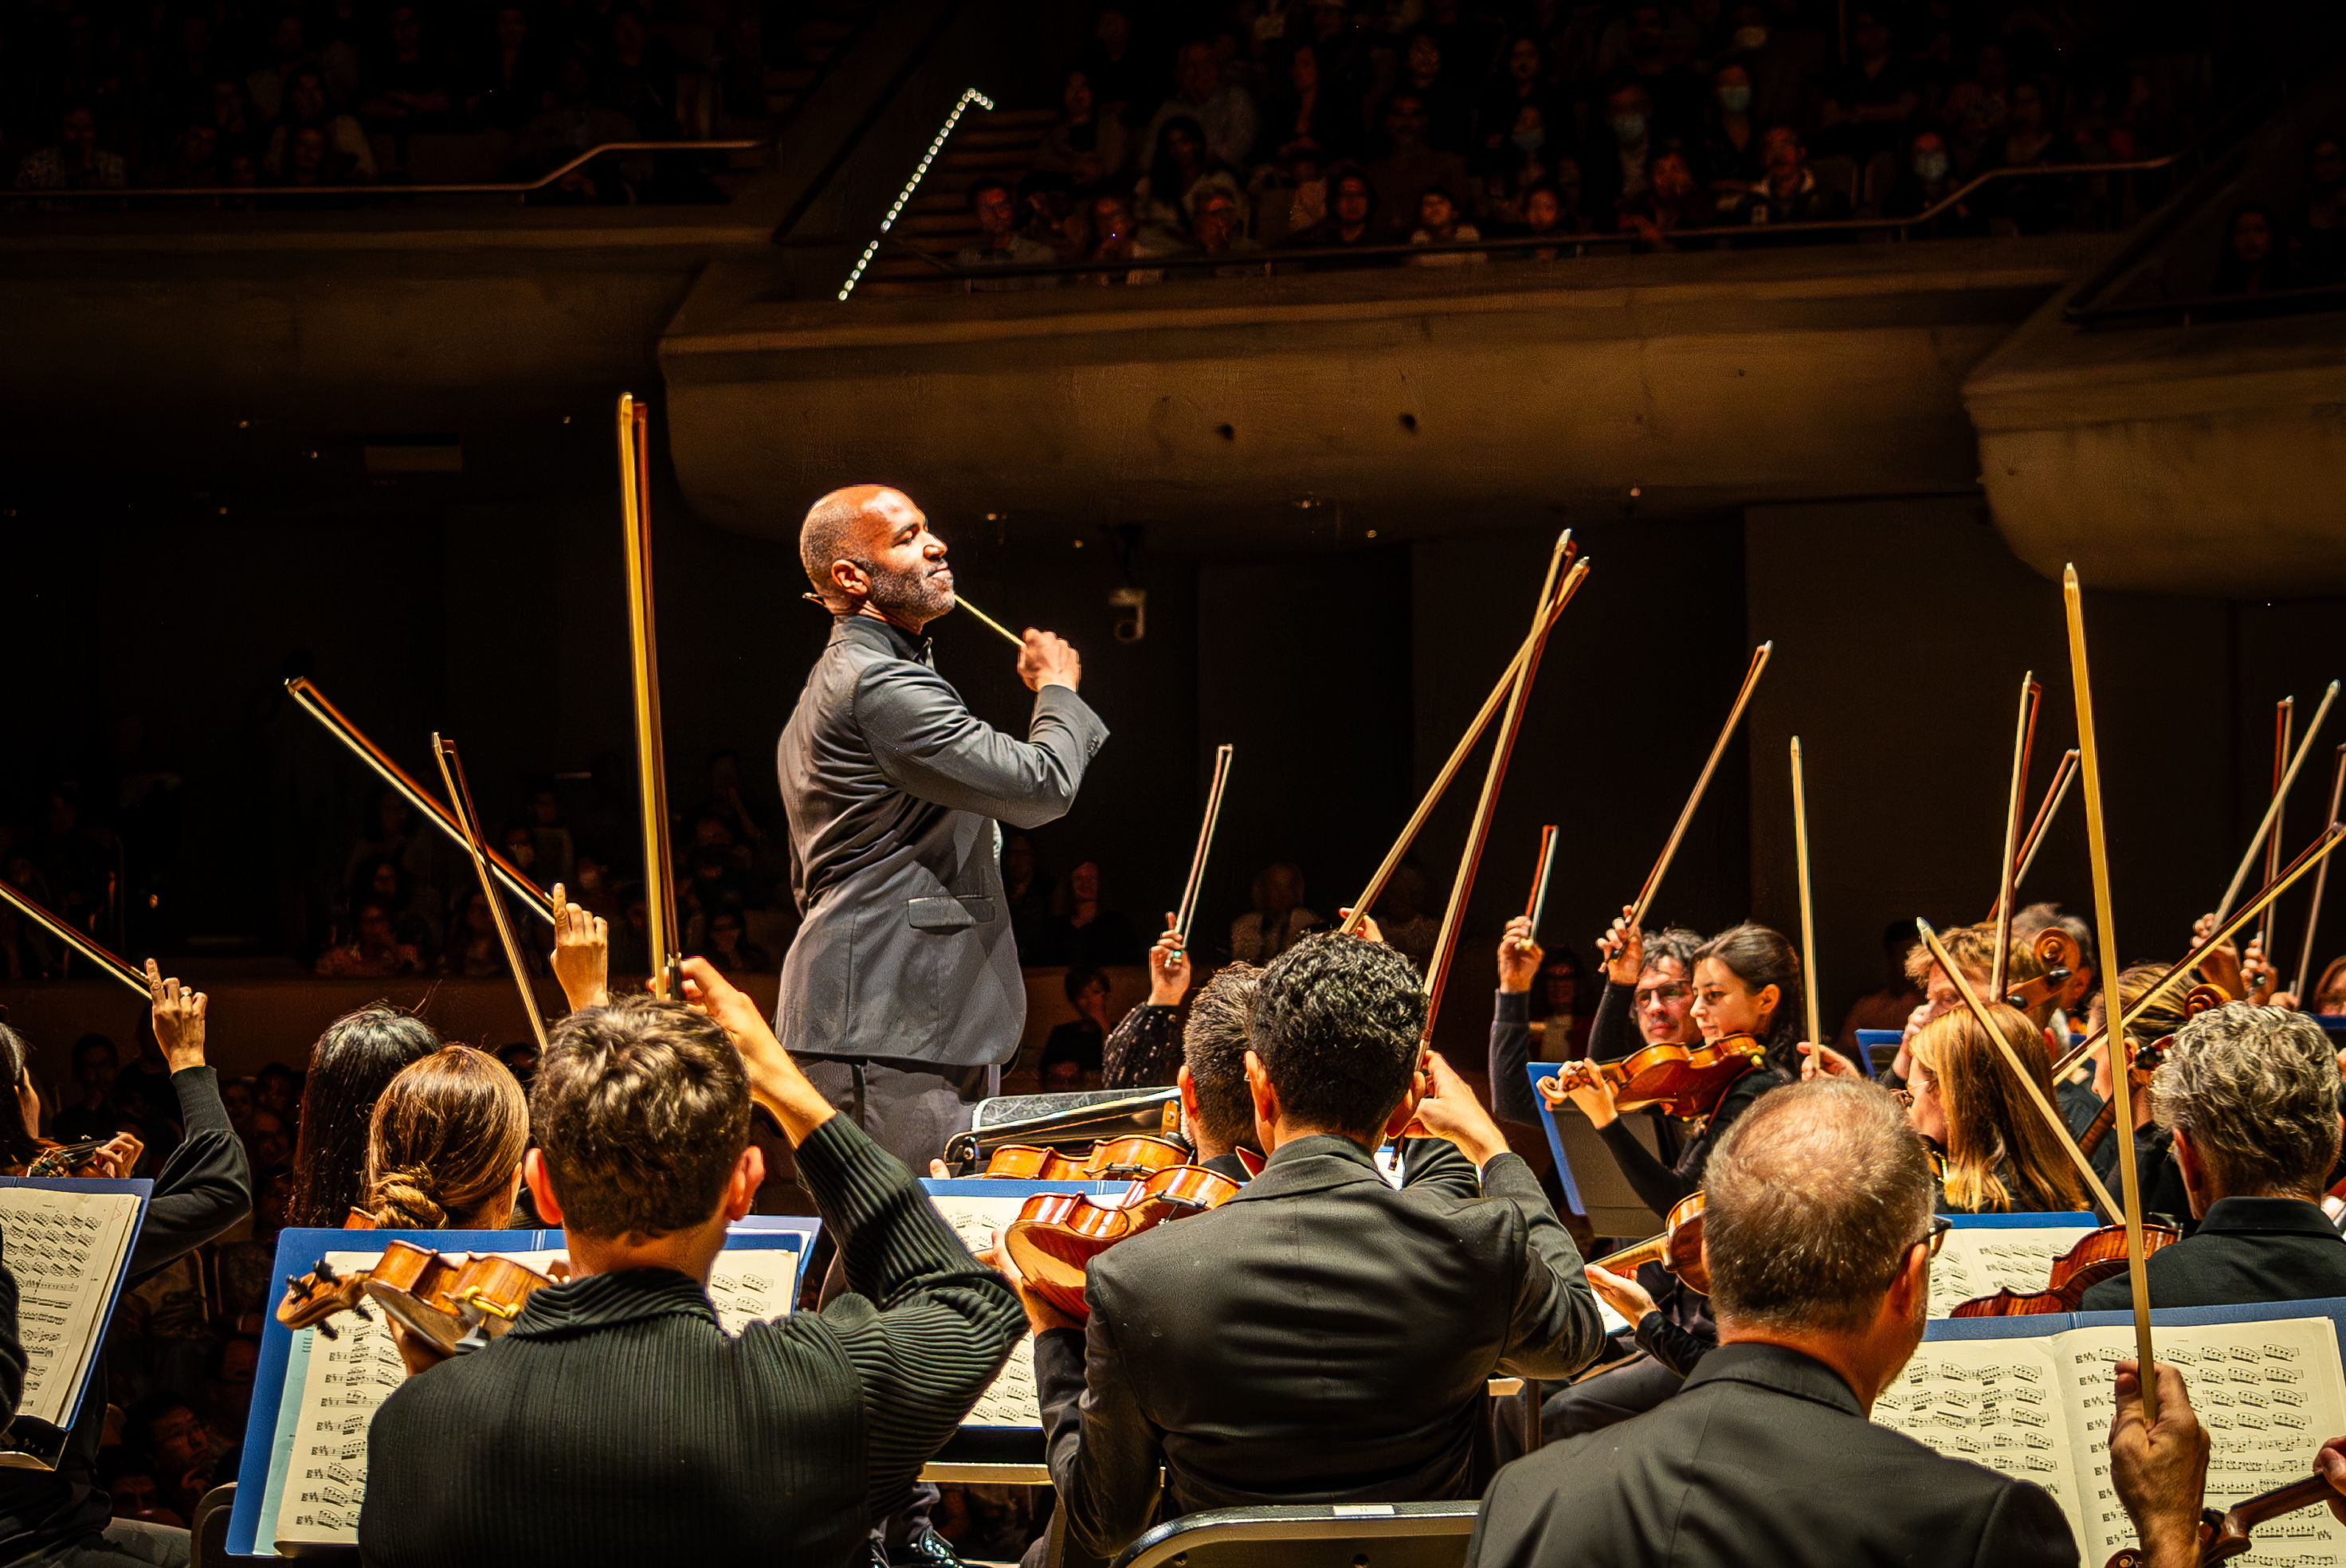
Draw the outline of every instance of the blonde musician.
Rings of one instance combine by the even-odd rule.
[[[1968,1009],[1941,1015],[1921,1028],[1909,1043],[1910,1070],[1905,1094],[1911,1125],[1945,1156],[1935,1206],[1941,1213],[2075,1212],[2091,1207],[2078,1176],[2039,1113],[2014,1080],[2006,1057]],[[1998,1003],[1988,1013],[2048,1101],[2054,1094],[2044,1033],[2024,1014]]]

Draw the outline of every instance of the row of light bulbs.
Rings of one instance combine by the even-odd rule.
[[[989,112],[996,107],[992,99],[973,87],[963,93],[880,226],[880,236],[885,236],[913,197],[933,161],[938,158],[964,113],[974,103]],[[877,236],[865,249],[837,294],[837,300],[846,301],[876,255],[881,240]]]

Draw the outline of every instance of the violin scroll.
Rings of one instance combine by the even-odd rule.
[[[2006,1004],[2023,1013],[2055,999],[2084,962],[2084,952],[2076,939],[2059,926],[2047,926],[2031,942],[2031,952],[2044,969],[2042,974],[2012,986],[2004,998]]]

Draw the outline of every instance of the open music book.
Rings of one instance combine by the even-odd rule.
[[[2000,1288],[2027,1293],[2044,1289],[2054,1262],[2097,1226],[2094,1215],[2079,1213],[1950,1215],[1952,1227],[1932,1265],[1929,1317],[1947,1318],[1954,1307],[1975,1298],[1994,1295]]]
[[[2106,1444],[2112,1405],[2112,1363],[2136,1354],[2132,1324],[2115,1313],[1934,1322],[1912,1363],[1876,1403],[1872,1419],[1948,1453],[2045,1486],[2067,1514],[2087,1564],[2137,1542],[2109,1480]],[[2215,1441],[2205,1495],[2214,1509],[2304,1478],[2321,1442],[2346,1430],[2346,1375],[2341,1375],[2340,1334],[2346,1299],[2155,1312],[2156,1355],[2183,1371],[2195,1410]],[[2346,1564],[2346,1530],[2318,1508],[2259,1527],[2255,1548],[2259,1563]]]
[[[145,1179],[108,1181],[0,1177],[0,1254],[19,1288],[18,1330],[27,1361],[17,1420],[9,1431],[0,1466],[52,1469],[82,1400],[123,1284],[152,1182]]]
[[[231,1553],[296,1555],[319,1549],[355,1545],[365,1489],[367,1429],[376,1410],[408,1376],[380,1306],[371,1306],[371,1320],[346,1313],[331,1319],[336,1338],[325,1339],[315,1327],[292,1332],[268,1319],[230,1542]],[[734,1228],[712,1271],[709,1295],[726,1332],[737,1334],[750,1322],[789,1315],[796,1298],[815,1221],[796,1228]],[[277,1273],[306,1274],[321,1257],[342,1274],[372,1267],[384,1239],[403,1239],[453,1253],[496,1253],[543,1272],[564,1254],[559,1231],[454,1232],[287,1230],[280,1238]]]

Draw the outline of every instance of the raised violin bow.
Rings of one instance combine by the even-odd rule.
[[[1513,688],[1517,675],[1536,652],[1542,641],[1590,570],[1589,561],[1576,561],[1546,606],[1537,628],[1518,648],[1405,825],[1402,831],[1340,927],[1341,934],[1354,934],[1478,739]]]
[[[306,677],[294,677],[285,683],[289,696],[430,823],[463,850],[467,841],[453,813],[380,748]],[[492,847],[483,847],[494,876],[526,907],[551,924],[554,918],[548,893]]]
[[[2318,1000],[2308,996],[2308,986],[2312,975],[2315,942],[2326,886],[2328,866],[2326,860],[2318,871],[2312,890],[2299,965],[2292,989],[2301,1008],[2310,1011],[2310,1003]],[[2332,785],[2324,822],[2337,822],[2342,805],[2346,805],[2346,745],[2339,746],[2335,757]]]
[[[1543,920],[1555,864],[1555,851],[1558,838],[1558,825],[1550,824],[1543,827],[1540,846],[1531,893],[1526,905],[1525,913],[1529,925],[1528,934],[1535,942]]]
[[[2288,766],[2268,808],[2214,913],[2219,922],[2229,913],[2249,872],[2262,850],[2268,835],[2274,833],[2290,788],[2302,766],[2341,688],[2339,680],[2331,682]]]
[[[2100,1202],[2106,1214],[2116,1215],[2123,1212],[2096,1173],[2060,1115],[2035,1080],[2029,1074],[2012,1044],[1998,1027],[1927,920],[1917,917],[1917,932],[1939,969],[1946,975],[1978,1023],[1996,1046],[2034,1106],[2053,1131],[2060,1145],[2075,1164],[2088,1191]],[[2138,1231],[2130,1233],[2129,1246],[2139,1246]]]
[[[1501,788],[1544,650],[1548,627],[1554,623],[1546,612],[1560,573],[1576,551],[1569,529],[1558,535],[1532,618],[1531,650],[1509,692],[1501,723],[1424,979],[1428,1002],[1423,1038],[1431,1041],[1454,953],[1458,930],[1467,905]]]
[[[2081,582],[2073,564],[2064,567],[2064,602],[2071,662],[2077,738],[2095,903],[2099,969],[2106,993],[2115,993],[2121,969],[2114,926],[2112,886],[2083,612]],[[2148,1372],[2155,1366],[2142,1226],[2140,1179],[2136,1148],[2130,1074],[2114,1061],[2111,1080],[2116,1129],[2123,1139],[2118,1162],[2138,1363],[2147,1371],[2142,1383],[2145,1420],[2155,1424],[2157,1415],[2156,1378]]]
[[[678,967],[681,954],[665,784],[665,758],[660,715],[651,560],[648,406],[622,392],[617,402],[617,426],[635,724],[638,768],[647,918],[653,995],[666,1001],[681,995]]]
[[[151,1002],[154,994],[144,973],[12,885],[0,881],[0,899],[92,963],[102,972],[118,981]]]
[[[1816,969],[1816,941],[1801,742],[1797,735],[1790,740],[1789,753],[1801,930],[1801,950],[1807,1038],[1813,1047],[1823,1047]]]
[[[1996,930],[1990,983],[1990,995],[2002,996],[2007,990],[2008,952],[2014,910],[2019,857],[2020,819],[2025,809],[2026,785],[2036,719],[2042,698],[2042,687],[2031,671],[2025,674],[2021,691],[2000,868],[1999,891],[1994,915]]]
[[[2288,696],[2276,704],[2273,758],[2271,769],[2273,792],[2283,800],[2271,831],[2265,836],[2263,879],[2268,883],[2277,875],[2281,862],[2281,841],[2286,821],[2287,761],[2290,753],[2295,706],[2294,696]],[[2261,950],[2269,974],[2278,974],[2278,965],[2273,963],[2271,911],[2270,908],[2251,941]],[[2270,985],[2260,988],[2269,993]]]
[[[2045,830],[2064,801],[2076,773],[2078,752],[2073,748],[2064,753],[2022,848],[2013,881],[2014,897],[2031,867],[2044,839]]]
[[[2285,869],[2280,875],[2177,962],[2130,1007],[2124,1010],[2115,1027],[2120,1039],[2164,994],[2187,979],[2214,949],[2231,940],[2298,881],[2326,860],[2346,834],[2346,825],[2334,822]],[[2104,1027],[2087,1035],[2055,1064],[2056,1079],[2070,1070],[2112,1031],[2106,1018]]]
[[[1627,922],[1630,928],[1641,928],[1646,915],[1723,754],[1732,738],[1772,652],[1772,639],[1755,649],[1746,677],[1710,752],[1656,863],[1637,897]]]
[[[550,1041],[509,915],[484,855],[476,810],[454,742],[435,732],[433,737],[434,749],[485,898],[509,967],[541,1054],[550,1050]]]
[[[1200,895],[1205,870],[1222,805],[1225,788],[1233,756],[1233,747],[1226,743],[1217,748],[1215,768],[1199,836],[1174,926],[1186,946],[1191,936],[1190,928]]]

